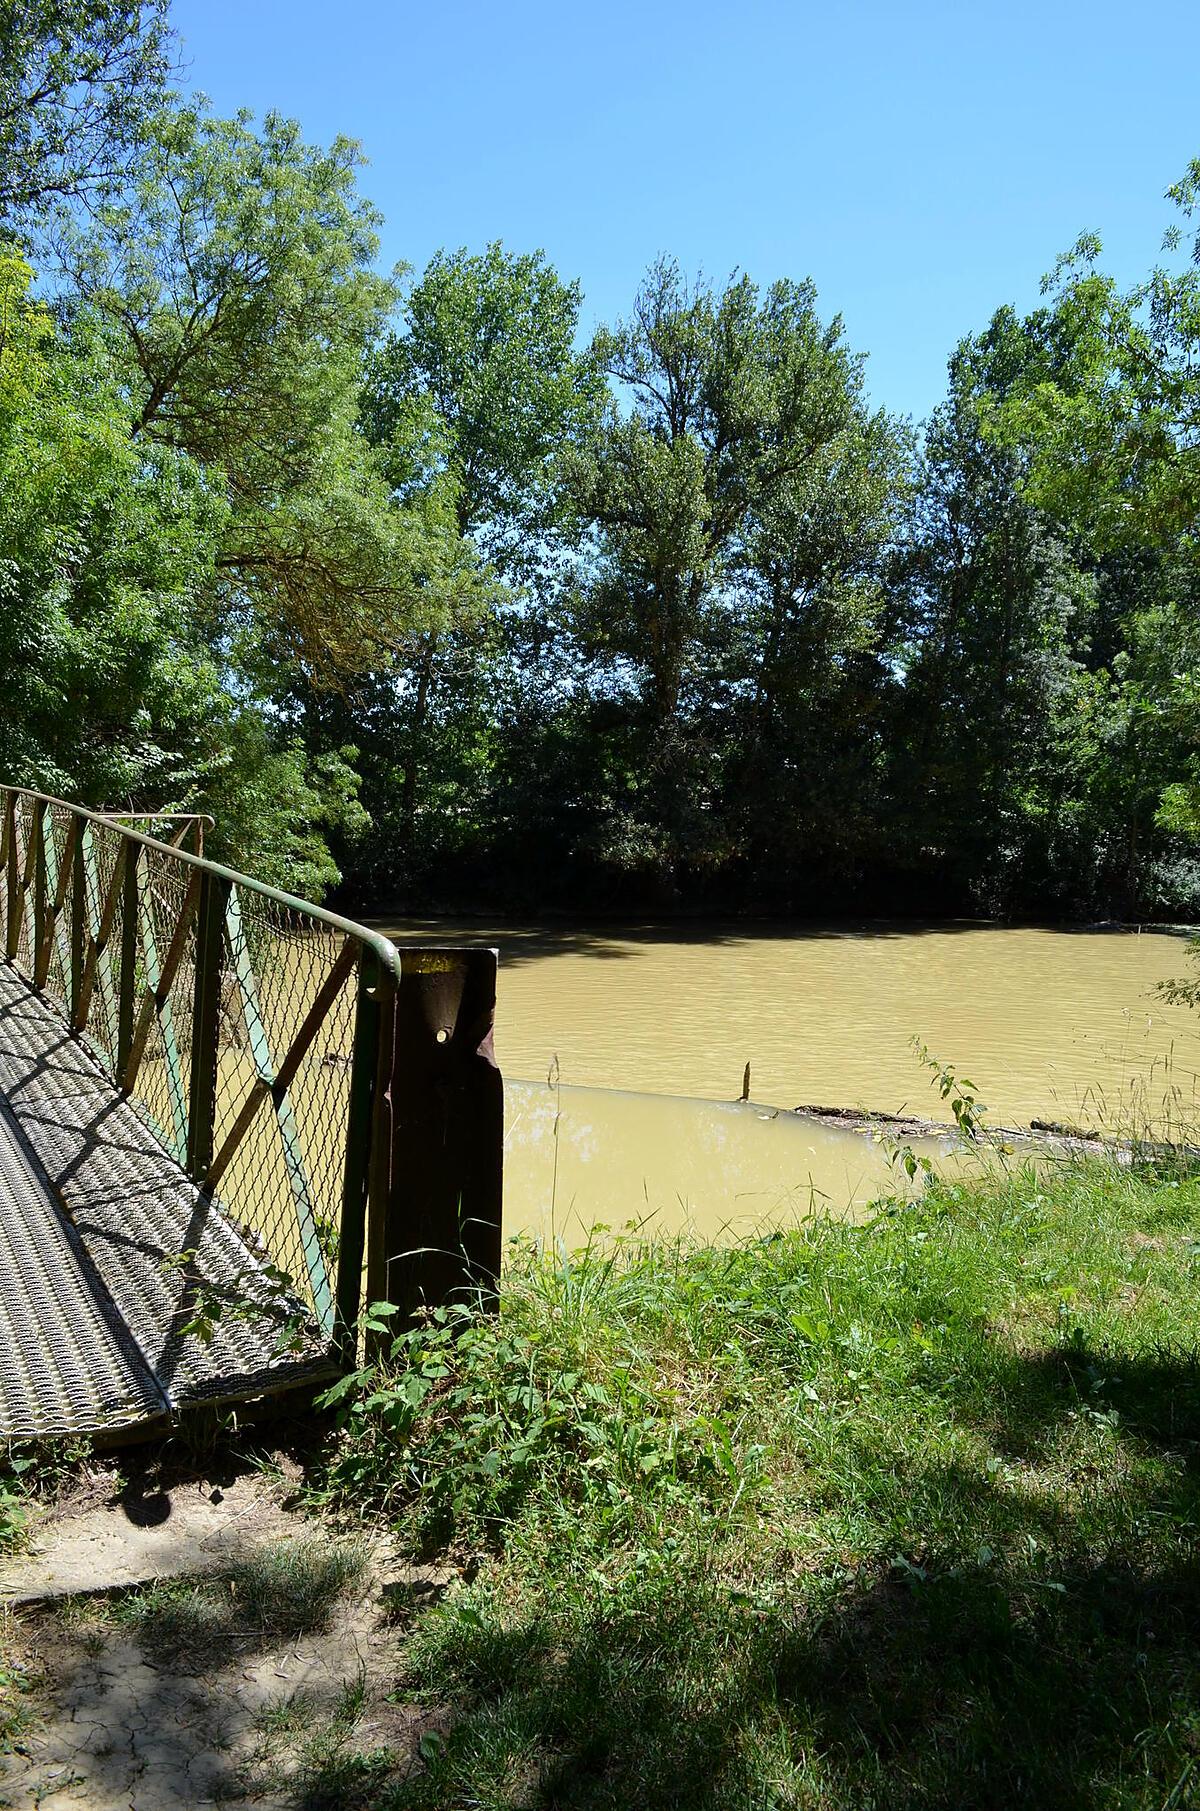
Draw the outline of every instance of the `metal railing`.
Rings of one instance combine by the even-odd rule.
[[[400,962],[396,949],[379,934],[205,859],[180,846],[190,831],[201,848],[204,820],[176,815],[170,821],[183,827],[169,844],[131,826],[169,818],[95,813],[36,792],[0,787],[0,954],[53,1003],[199,1189],[209,1194],[308,1309],[332,1352],[351,1350],[360,1306],[368,1221],[381,1224],[387,1211],[391,1159],[389,1097]]]

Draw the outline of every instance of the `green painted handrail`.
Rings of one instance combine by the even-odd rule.
[[[121,1093],[137,1097],[158,1126],[163,1142],[202,1191],[216,1194],[233,1222],[274,1237],[300,1260],[295,1279],[330,1347],[345,1358],[353,1354],[367,1227],[385,1212],[390,1173],[390,1063],[402,959],[394,944],[377,931],[132,827],[154,815],[95,811],[36,790],[0,786],[0,916],[5,920],[1,956],[26,966],[34,986],[56,998],[76,1033],[85,1035]],[[287,965],[268,940],[289,934],[271,918],[285,912],[304,928],[337,935],[323,970],[320,942],[298,987],[295,1022],[267,1028],[261,989],[276,987]],[[216,1124],[223,1054],[230,1051],[237,1078],[243,1048],[250,1050],[252,1076],[227,1125]],[[308,1076],[309,1119],[325,1146],[308,1150],[291,1094],[300,1075]],[[146,1051],[156,1024],[161,1101],[144,1096]],[[284,1181],[263,1225],[263,1157],[273,1160]],[[256,973],[245,912],[256,900],[269,908],[256,927],[261,973]],[[270,1149],[256,1145],[237,1157],[253,1124],[275,1125]],[[328,1049],[330,1016],[336,1007],[345,1050]],[[327,1071],[314,1072],[318,1062],[346,1068],[345,1094]],[[281,1271],[290,1268],[264,1238],[271,1263]],[[179,879],[175,892],[162,884],[171,872]]]
[[[371,947],[385,969],[399,982],[401,974],[401,954],[390,940],[375,930],[241,873],[134,830],[122,821],[122,814],[106,814],[31,789],[0,786],[0,793],[26,798],[70,812],[79,819],[112,828],[124,839],[150,849],[175,861],[207,871],[288,909],[292,910]],[[154,817],[154,812],[139,814],[141,822]],[[201,814],[186,814],[193,818]]]

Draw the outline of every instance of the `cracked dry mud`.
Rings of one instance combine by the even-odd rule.
[[[54,1811],[86,1805],[92,1811],[174,1811],[174,1807],[215,1806],[237,1800],[273,1810],[293,1804],[286,1761],[260,1733],[263,1716],[297,1698],[312,1719],[334,1708],[343,1687],[366,1678],[366,1707],[353,1732],[354,1746],[409,1748],[419,1716],[383,1700],[380,1643],[359,1606],[328,1633],[233,1661],[201,1678],[149,1659],[136,1643],[111,1638],[100,1653],[89,1653],[78,1639],[53,1639],[41,1652],[48,1674],[43,1713],[22,1743],[25,1752],[5,1757],[3,1796],[9,1806]]]
[[[327,1633],[251,1656],[240,1656],[203,1676],[189,1675],[178,1666],[149,1660],[136,1642],[113,1638],[99,1654],[88,1654],[82,1640],[52,1635],[40,1654],[49,1676],[38,1719],[22,1740],[23,1752],[6,1757],[0,1790],[7,1805],[57,1811],[85,1806],[91,1811],[164,1811],[242,1801],[268,1811],[293,1805],[288,1755],[261,1733],[264,1718],[291,1700],[299,1700],[308,1721],[334,1709],[344,1687],[365,1677],[365,1708],[352,1733],[355,1747],[409,1749],[421,1720],[419,1713],[386,1703],[382,1649],[387,1641],[371,1631],[363,1606],[357,1606]]]
[[[389,1747],[398,1758],[412,1752],[432,1721],[413,1708],[386,1701],[395,1677],[395,1631],[379,1625],[371,1600],[348,1605],[326,1633],[227,1657],[221,1666],[188,1671],[188,1662],[151,1660],[136,1641],[108,1632],[62,1632],[43,1614],[26,1630],[29,1658],[44,1677],[32,1724],[20,1741],[20,1751],[0,1759],[0,1804],[30,1811],[172,1811],[240,1802],[267,1811],[295,1806],[295,1756],[284,1742],[263,1732],[273,1716],[291,1703],[306,1730],[335,1713],[345,1691],[362,1689],[364,1705],[347,1740],[359,1751]]]
[[[336,1729],[340,1706],[344,1741],[358,1753],[389,1749],[401,1771],[416,1755],[421,1735],[437,1721],[412,1706],[392,1704],[399,1631],[380,1601],[380,1586],[399,1576],[418,1599],[436,1587],[379,1551],[369,1572],[336,1607],[326,1629],[285,1638],[240,1628],[183,1652],[165,1653],[118,1622],[103,1596],[27,1604],[15,1612],[9,1634],[35,1687],[26,1700],[29,1717],[11,1752],[0,1757],[0,1804],[15,1811],[172,1811],[240,1802],[267,1811],[293,1806],[304,1762],[303,1742],[316,1728]],[[354,1694],[355,1716],[344,1718],[347,1692]],[[102,1590],[105,1580],[95,1576],[91,1590]]]

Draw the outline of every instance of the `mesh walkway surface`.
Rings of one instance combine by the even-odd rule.
[[[12,966],[0,965],[0,1438],[105,1430],[146,1422],[196,1401],[245,1397],[323,1374],[331,1370],[311,1320],[272,1280],[253,1245],[189,1179],[67,1026]],[[209,1339],[185,1329],[200,1316],[207,1320]]]

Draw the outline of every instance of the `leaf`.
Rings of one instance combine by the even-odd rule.
[[[342,1401],[374,1374],[370,1370],[357,1370],[340,1377],[316,1398],[316,1407],[321,1408],[331,1407]]]

